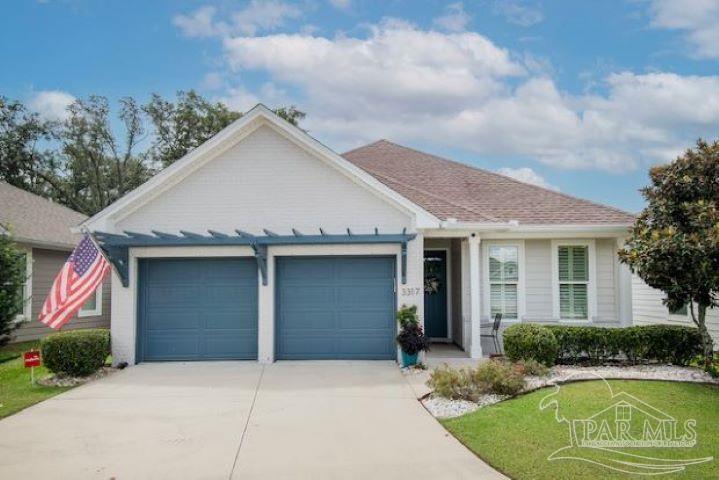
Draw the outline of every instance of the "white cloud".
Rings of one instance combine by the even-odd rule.
[[[527,27],[544,21],[544,16],[540,8],[532,3],[522,0],[495,0],[493,7],[493,11],[497,14],[502,16],[509,22],[520,26]]]
[[[219,16],[216,8],[209,6],[202,7],[188,15],[179,14],[173,18],[173,22],[187,37],[200,37],[223,36],[236,34],[247,35],[254,35],[259,32],[275,30],[285,25],[287,20],[299,18],[303,14],[297,6],[276,0],[252,0],[245,8],[232,12],[228,12],[222,15],[227,21],[216,20],[215,16]]]
[[[715,0],[651,0],[650,10],[652,17],[652,27],[683,31],[686,35],[686,40],[692,45],[692,55],[698,58],[719,58],[719,2]]]
[[[631,170],[652,162],[665,161],[699,137],[715,137],[719,123],[719,76],[686,76],[670,73],[637,74],[630,72],[610,73],[598,82],[605,93],[570,94],[558,88],[552,78],[527,57],[510,52],[478,33],[429,31],[399,20],[386,20],[354,36],[340,35],[331,38],[309,33],[227,37],[223,40],[224,58],[232,75],[260,72],[271,82],[256,92],[237,87],[227,95],[237,105],[250,106],[259,99],[268,104],[296,103],[310,115],[302,124],[340,151],[382,137],[409,144],[432,139],[433,143],[495,157],[522,157],[558,168],[571,169],[595,169],[618,172]]]
[[[472,18],[465,12],[463,3],[459,2],[448,5],[445,9],[445,13],[434,20],[434,24],[448,31],[455,32],[464,31]]]
[[[544,177],[535,172],[534,170],[528,167],[515,168],[506,167],[498,169],[498,173],[515,179],[520,181],[556,191],[559,191],[559,188],[547,182]]]
[[[46,120],[65,120],[69,115],[66,108],[76,100],[74,96],[66,92],[55,90],[34,92],[28,103],[29,107],[40,115],[40,117]]]
[[[214,23],[214,16],[216,12],[216,8],[209,6],[205,6],[188,15],[178,14],[173,19],[173,24],[179,28],[187,37],[204,37],[213,36],[219,34],[219,26]]]
[[[220,73],[216,72],[208,72],[203,78],[201,85],[203,89],[210,90],[218,90],[224,86],[225,82],[223,77]]]
[[[349,8],[351,4],[351,0],[329,0],[329,3],[333,6],[340,9],[344,9],[345,10]]]

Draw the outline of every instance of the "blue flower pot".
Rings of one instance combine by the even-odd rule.
[[[418,353],[411,355],[403,351],[402,352],[402,361],[403,367],[407,367],[412,366],[417,364],[418,354]]]

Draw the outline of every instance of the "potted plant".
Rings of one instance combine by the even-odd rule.
[[[400,327],[400,331],[396,339],[402,351],[402,366],[405,367],[416,365],[419,352],[429,350],[429,341],[422,328],[419,324],[419,320],[417,314],[417,307],[413,306],[409,307],[404,305],[397,311],[397,317]]]

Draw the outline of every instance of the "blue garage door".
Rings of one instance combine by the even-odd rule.
[[[394,259],[386,257],[289,257],[277,259],[276,345],[277,359],[395,359],[395,326]]]
[[[257,265],[255,259],[221,258],[207,259],[142,259],[139,264],[139,312],[138,361],[257,359],[257,290],[258,286]]]

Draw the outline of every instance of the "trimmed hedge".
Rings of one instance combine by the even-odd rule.
[[[551,331],[541,325],[529,323],[520,323],[508,327],[503,333],[504,349],[508,358],[514,362],[521,361],[534,360],[545,365],[550,366],[554,364],[556,359],[559,346],[557,340]]]
[[[86,329],[82,330],[72,330],[53,334],[41,340],[41,352],[44,365],[53,373],[74,376],[86,376],[94,373],[101,368],[110,352],[110,331],[106,329]]]
[[[548,325],[544,327],[553,333],[558,343],[559,349],[557,361],[572,364],[587,361],[594,364],[598,364],[624,357],[629,363],[648,362],[671,363],[677,365],[687,365],[697,355],[701,353],[701,339],[697,329],[692,327],[669,325],[658,325],[636,326],[621,328],[610,328],[587,326]]]

